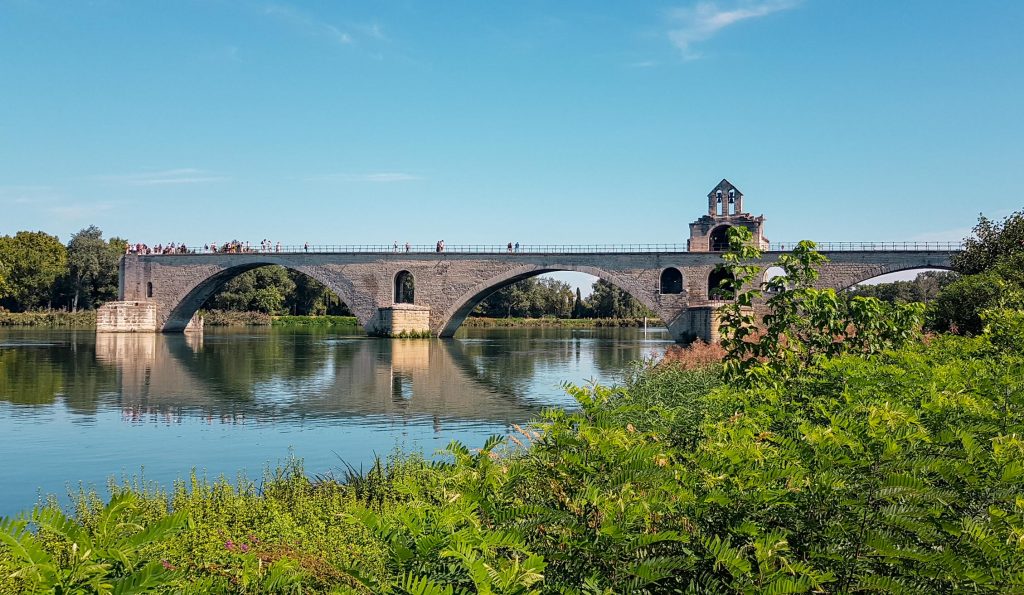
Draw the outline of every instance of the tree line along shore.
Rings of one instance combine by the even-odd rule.
[[[1024,273],[1024,215],[1017,213],[1000,223],[981,219],[964,252],[953,257],[959,277],[941,289],[928,306],[813,288],[822,254],[803,241],[780,263],[786,274],[752,288],[760,253],[743,228],[733,228],[724,266],[731,273],[730,302],[721,309],[723,342],[672,349],[663,360],[637,363],[619,386],[566,387],[578,407],[546,411],[538,420],[471,447],[454,441],[436,458],[398,451],[366,469],[306,470],[296,459],[266,473],[262,481],[210,479],[194,474],[166,488],[129,480],[111,483],[105,496],[82,488],[68,510],[52,499],[16,518],[0,519],[0,593],[78,592],[499,594],[558,593],[1024,593]],[[756,329],[746,304],[766,298],[768,314]],[[960,303],[959,320],[942,319],[945,300]]]

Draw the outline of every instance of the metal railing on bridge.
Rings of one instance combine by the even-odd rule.
[[[413,253],[492,254],[578,254],[601,253],[683,253],[689,251],[686,244],[536,244],[513,246],[510,250],[507,245],[446,245],[441,251],[434,245],[356,244],[352,245],[330,244],[274,245],[269,247],[238,245],[229,247],[193,246],[176,246],[156,251],[150,247],[140,254],[147,255],[208,254],[318,254],[329,253],[343,254],[366,253],[390,254]],[[817,249],[823,252],[846,251],[930,251],[953,252],[963,249],[961,242],[817,242]],[[799,242],[773,242],[768,251],[787,251],[796,246]],[[137,254],[133,245],[128,254]]]

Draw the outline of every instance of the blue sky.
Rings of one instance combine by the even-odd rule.
[[[748,211],[765,214],[771,240],[957,240],[969,231],[979,212],[998,217],[1020,208],[1024,166],[1024,41],[1024,2],[761,0],[706,2],[438,2],[84,1],[0,0],[0,234],[39,228],[62,238],[91,223],[132,241],[199,244],[237,239],[343,244],[402,242],[464,244],[686,242],[687,223],[703,213],[706,193],[724,176],[744,190]]]

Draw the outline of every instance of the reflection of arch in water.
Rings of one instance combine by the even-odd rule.
[[[202,306],[229,281],[242,274],[262,267],[275,265],[307,275],[326,287],[353,311],[360,325],[366,328],[368,323],[376,313],[375,308],[356,308],[355,304],[360,303],[349,283],[340,283],[323,275],[314,267],[291,266],[287,261],[278,259],[265,261],[255,255],[244,263],[221,270],[207,277],[195,285],[171,310],[163,327],[164,331],[179,331],[183,329]]]
[[[504,423],[531,419],[540,409],[517,395],[465,372],[465,363],[457,361],[451,349],[459,342],[412,340],[378,341],[361,337],[342,337],[316,334],[230,333],[211,335],[170,335],[143,333],[106,333],[97,336],[96,358],[101,365],[115,369],[122,407],[134,414],[169,413],[221,420],[303,418],[347,418],[371,415],[424,416],[441,419],[470,419]],[[237,362],[253,358],[252,348],[268,350],[254,359],[279,361],[279,366],[245,368]],[[313,364],[297,372],[290,364],[300,359]],[[296,348],[305,352],[296,357]]]
[[[671,328],[673,322],[680,312],[663,308],[656,298],[656,287],[645,287],[631,278],[592,266],[556,264],[546,265],[527,264],[515,267],[479,283],[454,300],[452,306],[445,312],[441,313],[440,337],[451,337],[479,303],[498,290],[525,279],[547,273],[563,271],[571,271],[585,273],[601,279],[623,290],[658,316]]]

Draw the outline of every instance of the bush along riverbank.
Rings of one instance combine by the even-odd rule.
[[[309,316],[274,316],[260,312],[242,312],[213,310],[202,312],[205,327],[232,327],[265,326],[301,328],[359,327],[359,323],[354,316],[339,316],[331,315]]]
[[[552,317],[532,318],[504,318],[470,317],[463,322],[461,326],[486,328],[501,327],[516,327],[585,328],[620,327],[638,327],[642,328],[646,325],[651,328],[665,327],[659,318],[556,318]]]
[[[82,329],[96,328],[96,315],[95,311],[68,312],[64,311],[38,311],[14,313],[0,311],[0,327],[7,327],[11,326],[20,327],[59,328]]]
[[[637,366],[620,387],[567,387],[579,409],[549,411],[535,424],[489,440],[479,450],[453,442],[437,462],[400,454],[369,469],[310,479],[297,462],[269,475],[261,485],[190,479],[166,494],[138,485],[113,486],[108,502],[84,493],[70,518],[48,505],[21,519],[0,521],[0,592],[140,591],[250,593],[312,592],[317,593],[797,593],[804,592],[1001,593],[1024,592],[1024,310],[1007,308],[986,310],[984,333],[972,338],[943,335],[922,340],[920,305],[886,305],[873,298],[838,299],[833,291],[813,289],[817,255],[808,243],[781,262],[788,274],[771,293],[765,327],[755,336],[743,306],[758,294],[732,287],[735,305],[724,310],[725,353],[721,364],[683,366],[670,361]],[[757,274],[757,255],[738,231],[726,267],[738,284]]]

